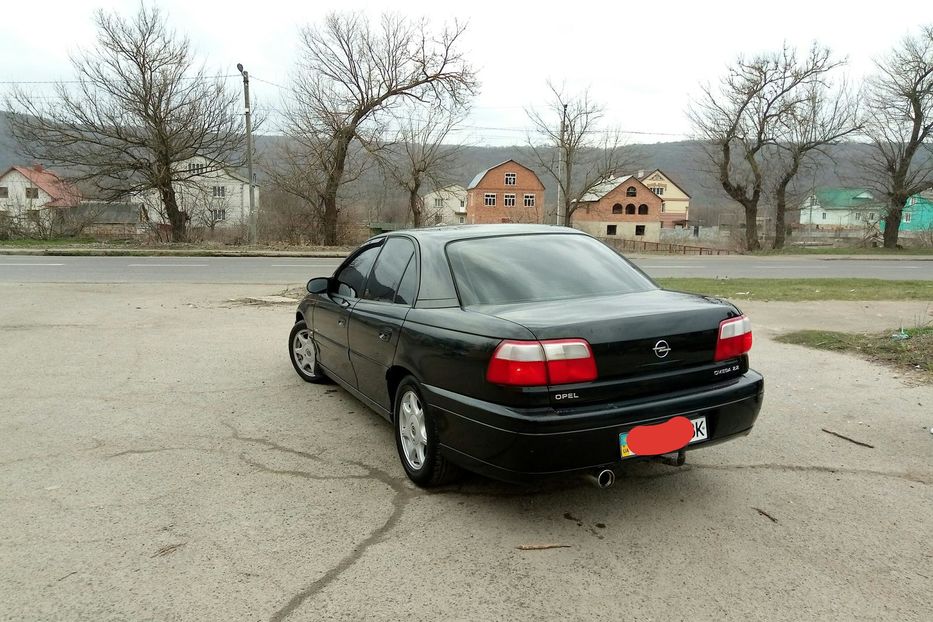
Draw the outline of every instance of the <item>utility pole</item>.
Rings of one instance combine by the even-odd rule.
[[[559,150],[558,173],[557,206],[557,213],[556,224],[560,227],[564,208],[561,198],[563,181],[563,161],[565,134],[565,129],[567,104],[563,104],[560,131],[560,137],[558,149]]]
[[[252,159],[252,138],[251,111],[249,89],[249,75],[241,63],[237,63],[237,68],[240,72],[243,78],[245,107],[245,120],[247,139],[247,158],[249,193],[249,241],[251,245],[255,245],[258,239],[257,230],[257,222],[255,206],[254,177]]]

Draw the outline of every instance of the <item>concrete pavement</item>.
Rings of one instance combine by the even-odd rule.
[[[771,342],[771,331],[824,321],[804,303],[745,303],[757,330],[752,360],[768,381],[765,405],[754,432],[744,440],[693,452],[682,469],[650,464],[628,465],[616,486],[603,492],[573,480],[517,488],[472,476],[449,488],[427,493],[408,484],[398,462],[389,425],[337,387],[301,383],[287,360],[286,336],[294,315],[292,305],[245,306],[230,300],[276,292],[272,286],[153,283],[119,284],[0,283],[0,619],[355,620],[596,620],[630,618],[645,620],[923,620],[929,617],[933,499],[933,390],[857,358]],[[922,312],[918,303],[839,303],[832,310],[854,328]],[[519,552],[518,545],[549,543],[569,548]],[[824,432],[823,428],[872,445],[864,448]]]

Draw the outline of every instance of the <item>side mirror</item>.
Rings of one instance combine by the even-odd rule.
[[[312,294],[325,294],[329,291],[330,278],[326,277],[317,277],[308,281],[307,286],[307,291]]]

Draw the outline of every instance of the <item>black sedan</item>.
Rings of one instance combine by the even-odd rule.
[[[533,225],[453,226],[397,232],[372,238],[350,255],[332,276],[310,280],[289,337],[289,355],[298,374],[307,382],[335,381],[393,424],[399,457],[409,478],[423,487],[445,483],[461,467],[504,480],[521,481],[534,477],[579,471],[593,473],[601,486],[610,485],[621,461],[654,458],[682,465],[686,451],[749,434],[763,400],[763,377],[749,368],[748,354],[752,341],[750,321],[733,304],[719,299],[664,290],[615,251],[575,229]]]

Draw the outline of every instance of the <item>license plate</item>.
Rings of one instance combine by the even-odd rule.
[[[693,435],[688,444],[692,444],[698,442],[703,441],[708,439],[708,429],[705,415],[689,419],[693,427]],[[619,434],[620,449],[621,457],[626,458],[633,457],[637,455],[627,444],[629,432],[624,432]]]

